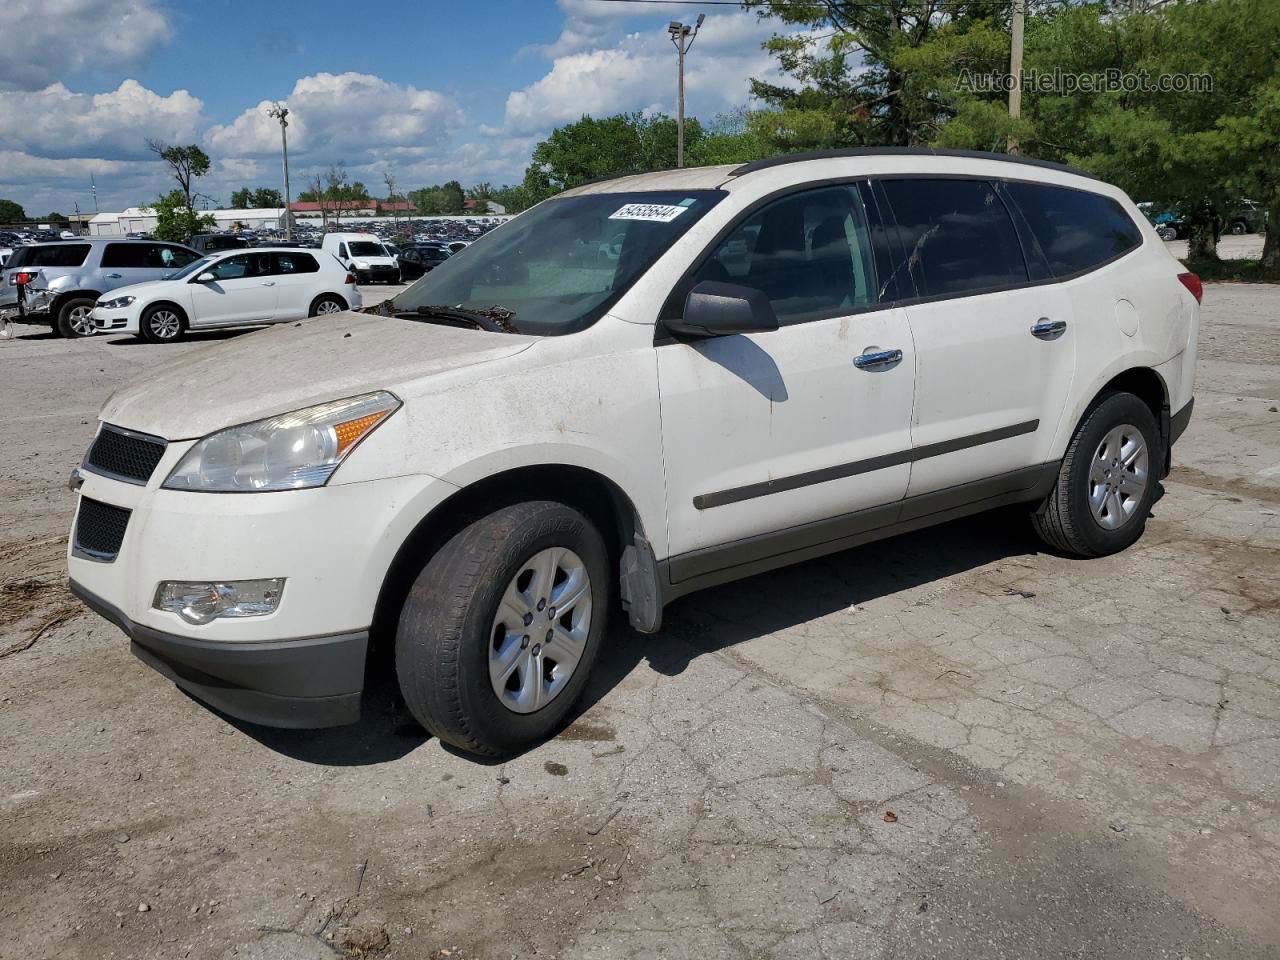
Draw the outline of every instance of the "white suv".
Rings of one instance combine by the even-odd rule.
[[[583,688],[617,598],[638,631],[658,631],[664,604],[690,591],[992,507],[1025,503],[1037,530],[1054,548],[1089,557],[1124,549],[1140,536],[1192,407],[1200,290],[1121,191],[1069,168],[982,154],[860,150],[626,177],[564,192],[487,235],[379,309],[265,331],[162,369],[111,396],[76,482],[83,483],[68,557],[73,591],[129,633],[137,655],[198,697],[235,716],[272,725],[320,727],[357,718],[369,642],[393,644],[399,683],[412,714],[441,738],[476,753],[503,754],[550,734]],[[617,258],[599,256],[600,245],[618,242]]]

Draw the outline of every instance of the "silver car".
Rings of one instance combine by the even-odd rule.
[[[119,287],[161,279],[199,259],[200,254],[186,246],[158,241],[117,238],[85,238],[77,240],[34,244],[17,248],[0,273],[3,285],[0,303],[12,302],[24,322],[51,324],[58,335],[69,337],[89,336],[97,330],[90,316],[100,295]]]

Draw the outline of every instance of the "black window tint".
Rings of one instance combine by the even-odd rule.
[[[85,261],[91,248],[89,244],[59,244],[50,246],[35,245],[23,247],[16,250],[6,265],[7,268],[26,267],[74,267],[82,265]]]
[[[883,186],[893,210],[902,247],[922,296],[956,295],[1006,287],[1029,280],[1021,248],[1009,214],[990,182],[978,180],[919,179],[885,180]]]
[[[767,205],[741,222],[697,270],[692,282],[713,281],[734,283],[762,290],[768,296],[781,324],[797,323],[847,313],[876,303],[876,285],[867,220],[861,200],[854,187],[841,185],[791,194]]]
[[[225,250],[243,248],[248,246],[247,241],[243,238],[230,235],[225,236],[211,236],[204,239],[204,249],[208,252],[216,252]]]
[[[295,252],[279,252],[274,255],[275,261],[274,272],[278,274],[297,274],[318,272],[319,268],[316,260],[308,254]]]
[[[1024,183],[1008,183],[1007,188],[1030,225],[1055,277],[1062,277],[1085,270],[1125,253],[1141,244],[1142,236],[1137,226],[1116,201],[1104,196],[1070,188]]]
[[[155,261],[149,262],[148,255],[152,249],[151,245],[140,243],[108,243],[104,249],[101,262],[101,268],[143,268],[149,266],[159,266]]]
[[[266,275],[269,271],[268,254],[246,254],[225,258],[212,265],[209,269],[219,280],[231,280]]]
[[[343,241],[339,246],[339,256],[345,259],[348,255],[347,248],[347,244]]]

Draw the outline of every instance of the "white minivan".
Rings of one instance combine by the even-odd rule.
[[[135,654],[199,698],[241,719],[282,726],[328,726],[358,718],[369,646],[388,645],[408,710],[441,739],[478,754],[504,755],[552,734],[582,690],[615,609],[642,633],[660,630],[664,603],[705,587],[991,508],[1018,503],[1052,549],[1089,558],[1122,550],[1139,538],[1191,413],[1201,290],[1122,191],[1074,169],[1007,156],[922,150],[857,150],[631,176],[569,190],[521,214],[371,313],[292,324],[204,350],[112,394],[75,482],[80,492],[68,556],[72,590],[131,637]],[[600,244],[618,244],[617,258],[598,256]]]
[[[358,278],[359,282],[376,282],[399,283],[401,279],[399,264],[394,253],[386,249],[380,240],[373,234],[336,232],[326,234],[322,241],[322,249],[333,256]]]

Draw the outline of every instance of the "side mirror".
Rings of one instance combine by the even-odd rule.
[[[776,315],[766,294],[758,289],[735,284],[712,281],[704,281],[697,284],[687,296],[682,317],[667,319],[664,323],[667,328],[679,336],[697,338],[772,331],[779,327]]]
[[[194,282],[204,284],[215,282],[217,278],[213,272],[209,271],[205,271],[197,275]]]

